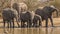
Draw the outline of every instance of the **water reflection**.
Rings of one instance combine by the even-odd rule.
[[[14,34],[14,28],[3,28],[4,34]]]
[[[53,34],[53,28],[46,28],[45,32],[47,33],[45,34]]]
[[[7,34],[59,34],[60,32],[60,27],[54,27],[56,28],[52,27],[47,28],[43,27],[45,28],[40,27],[42,28],[0,28],[0,34],[4,34],[2,33]]]

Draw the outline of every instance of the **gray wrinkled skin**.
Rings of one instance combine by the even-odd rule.
[[[33,20],[33,26],[37,27],[38,26],[42,26],[42,20],[41,16],[40,16],[36,14],[35,13]],[[36,24],[40,23],[39,24],[39,25]],[[39,22],[38,23],[38,21],[39,21]]]
[[[24,27],[25,23],[26,22],[27,22],[27,26],[30,27],[31,27],[32,23],[32,19],[31,21],[32,18],[31,13],[28,11],[24,12],[21,12],[20,14],[21,26],[22,27]]]
[[[46,6],[42,9],[37,9],[35,12],[35,14],[37,14],[41,16],[42,18],[42,20],[46,20],[46,28],[48,25],[48,17],[50,20],[53,27],[53,25],[52,14],[52,13],[56,11],[57,16],[58,16],[58,12],[57,9],[49,6]]]
[[[12,6],[13,9],[17,10],[18,14],[18,18],[20,15],[21,11],[26,11],[27,9],[27,5],[24,3],[13,3]]]
[[[17,19],[19,18],[17,17],[18,15],[17,11],[13,9],[9,8],[5,8],[4,10],[3,8],[2,14],[4,26],[5,28],[5,24],[7,21],[8,25],[9,28],[9,23],[11,28],[12,24],[13,22],[13,28],[14,26],[14,19],[15,17],[16,21],[19,21]],[[17,23],[18,23],[19,22],[17,22]]]

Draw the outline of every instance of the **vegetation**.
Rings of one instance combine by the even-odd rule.
[[[19,0],[20,1],[22,1],[27,4],[29,10],[33,11],[40,6],[49,5],[47,4],[52,5],[53,5],[59,9],[60,9],[60,1],[59,3],[60,0],[50,1],[46,3],[42,3],[36,0]],[[11,7],[11,0],[0,0],[0,15],[1,13],[3,8],[10,7]],[[17,2],[19,1],[17,0]],[[60,11],[59,12],[60,14]]]

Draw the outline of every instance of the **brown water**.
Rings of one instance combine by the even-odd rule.
[[[54,26],[55,26],[57,27],[53,27],[45,28],[47,27],[35,28],[13,28],[15,29],[11,28],[5,28],[5,29],[1,27],[3,27],[3,23],[1,23],[0,24],[0,34],[60,34],[60,18],[54,18],[53,21],[54,19],[53,23],[54,21]],[[43,21],[42,26],[45,26],[45,22],[44,23]],[[51,26],[50,21],[48,25],[49,26]],[[15,25],[16,26],[17,26],[16,22]],[[0,21],[1,22],[1,18]],[[7,25],[6,24],[6,26],[7,26]]]
[[[13,28],[15,29],[11,28],[6,28],[4,29],[5,28],[0,28],[0,34],[60,34],[60,27],[50,27],[48,28],[42,27],[40,28]]]

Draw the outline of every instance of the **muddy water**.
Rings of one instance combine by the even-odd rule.
[[[60,27],[51,27],[47,28],[43,27],[45,28],[41,27],[43,28],[13,28],[15,29],[11,28],[7,28],[3,29],[5,28],[0,28],[0,34],[60,34]]]
[[[6,29],[2,28],[3,27],[3,23],[1,23],[0,24],[0,34],[60,34],[60,18],[55,19],[54,17],[54,26],[55,26],[57,27],[52,27],[44,28],[46,27],[36,28],[13,28],[15,29],[11,28],[4,28]],[[45,26],[45,22],[43,22],[42,25]],[[49,26],[51,26],[50,22],[48,25]],[[16,26],[17,26],[16,22],[15,25]],[[58,19],[58,20],[57,21],[57,19]],[[0,21],[1,22],[1,19]],[[7,25],[6,24],[6,26],[7,26]]]

